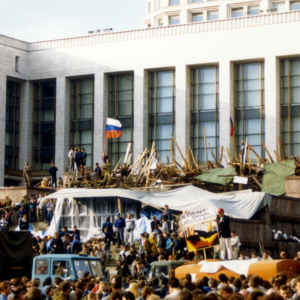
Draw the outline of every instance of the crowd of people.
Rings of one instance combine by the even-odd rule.
[[[110,281],[104,281],[101,277],[93,276],[87,271],[83,276],[84,277],[72,282],[67,279],[63,280],[60,276],[54,278],[53,283],[50,277],[46,278],[41,284],[40,278],[36,278],[31,281],[25,276],[21,278],[15,278],[8,281],[4,281],[0,283],[0,300],[69,300],[158,300],[162,299],[171,300],[275,300],[300,299],[300,276],[289,280],[284,272],[278,273],[268,281],[262,279],[259,275],[240,276],[228,278],[225,274],[219,274],[218,279],[205,277],[196,279],[193,283],[191,274],[185,274],[185,277],[179,279],[175,277],[169,278],[162,275],[149,279],[143,274],[135,276],[131,275],[124,276],[118,275],[113,276]]]

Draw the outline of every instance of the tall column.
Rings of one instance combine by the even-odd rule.
[[[100,164],[102,158],[102,154],[104,147],[104,143],[106,120],[108,112],[108,76],[103,73],[105,72],[100,72],[95,74],[94,81],[94,148],[93,150],[94,154],[93,161],[94,163],[98,162]],[[106,141],[106,154],[108,151],[108,141]]]
[[[55,164],[58,169],[58,176],[61,177],[63,176],[63,172],[65,172],[69,165],[69,160],[67,155],[69,151],[70,131],[70,80],[62,76],[56,78],[56,115],[55,138]]]
[[[277,151],[277,139],[280,134],[280,71],[280,63],[278,59],[274,56],[266,56],[265,61],[265,72],[264,76],[265,80],[265,143],[268,150],[275,162],[276,158],[273,151]]]
[[[0,124],[0,129],[1,127],[0,134],[0,140],[2,141],[0,148],[0,186],[4,186],[4,180],[5,160],[5,136],[6,116],[6,76],[2,73],[0,73]]]
[[[32,163],[32,148],[33,126],[33,99],[34,87],[32,83],[28,81],[21,83],[20,98],[20,107],[19,138],[19,169],[23,171],[25,162],[28,161],[30,166]]]
[[[229,60],[225,59],[220,61],[219,66],[219,150],[223,145],[224,149],[229,148],[232,155],[233,155],[232,139],[230,136],[230,117],[234,120],[234,68],[232,63]],[[224,167],[226,165],[224,157],[225,152],[223,152],[223,159],[222,163]]]
[[[134,157],[133,161],[137,160],[139,154],[143,153],[143,152],[148,146],[148,130],[149,126],[148,97],[148,72],[143,69],[135,69],[134,72],[134,126],[133,131],[134,139],[133,137],[134,143],[134,151],[133,155]]]
[[[185,156],[186,145],[190,145],[190,110],[191,112],[190,103],[191,103],[190,98],[190,69],[186,67],[187,66],[182,64],[180,65],[176,65],[176,71],[175,78],[176,76],[175,86],[176,90],[175,107],[175,135],[176,141],[183,155]],[[183,161],[181,156],[179,152],[175,148],[175,159],[181,164]]]

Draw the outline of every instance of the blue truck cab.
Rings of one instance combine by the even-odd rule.
[[[88,272],[92,275],[102,277],[105,281],[104,275],[103,266],[100,258],[91,256],[84,255],[68,254],[50,254],[46,255],[42,255],[34,257],[33,262],[32,275],[32,279],[39,278],[42,283],[47,277],[51,277],[53,283],[54,277],[60,277],[63,279],[68,279],[72,281],[76,279],[83,278],[84,273]]]

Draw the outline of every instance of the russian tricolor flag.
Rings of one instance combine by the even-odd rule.
[[[106,126],[106,130],[105,137],[108,138],[118,138],[122,136],[122,125],[120,122],[120,121],[110,118],[107,118]]]

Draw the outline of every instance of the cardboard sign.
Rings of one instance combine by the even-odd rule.
[[[195,224],[195,225],[198,224],[207,222],[211,220],[215,220],[216,218],[216,213],[213,208],[204,208],[206,209],[197,210],[184,214],[181,215],[181,224],[184,228],[185,227]]]
[[[207,209],[196,210],[192,212],[181,215],[181,224],[184,229],[186,237],[188,252],[192,252],[196,250],[200,250],[219,245],[218,227],[216,221],[216,211],[212,208],[205,208]]]

